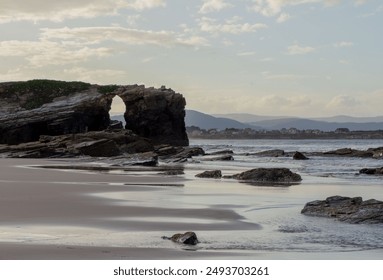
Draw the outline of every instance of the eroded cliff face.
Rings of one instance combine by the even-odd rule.
[[[188,139],[186,133],[184,120],[185,112],[185,100],[182,95],[168,89],[155,89],[137,85],[125,86],[101,86],[78,82],[66,82],[46,80],[34,80],[25,82],[0,83],[0,144],[16,144],[38,140],[41,135],[54,135],[75,134],[90,131],[100,131],[106,129],[110,123],[109,113],[113,97],[119,95],[126,104],[126,128],[143,137],[151,139],[154,143],[184,146],[188,145]]]

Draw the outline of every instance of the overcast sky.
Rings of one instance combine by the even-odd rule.
[[[369,116],[382,115],[383,89],[383,0],[147,0],[0,0],[0,81],[21,80],[44,78],[64,80],[78,80],[101,84],[141,84],[158,87],[165,85],[184,95],[187,101],[187,108],[209,113],[228,113],[243,112],[262,115],[285,115],[311,117],[338,115]]]

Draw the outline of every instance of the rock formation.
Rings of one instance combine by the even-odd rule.
[[[359,171],[360,174],[375,175],[381,175],[382,177],[383,173],[383,167],[379,168],[364,168]]]
[[[292,183],[300,182],[302,179],[300,175],[291,171],[287,168],[258,168],[254,169],[230,176],[225,176],[225,178],[231,178],[244,181],[248,181],[260,183],[275,183],[279,184]]]
[[[303,153],[296,151],[293,156],[293,159],[296,160],[307,160],[310,159],[306,157]]]
[[[222,178],[222,172],[219,170],[212,170],[210,171],[205,171],[201,173],[195,175],[195,177],[204,178],[211,178],[218,179]]]
[[[47,80],[34,80],[25,82],[9,82],[0,84],[0,144],[17,144],[39,140],[41,135],[48,135],[55,136],[59,135],[83,133],[89,131],[100,131],[106,129],[110,124],[109,112],[111,108],[112,99],[117,95],[121,97],[126,106],[125,118],[126,122],[126,128],[132,131],[139,136],[147,138],[157,144],[163,143],[178,146],[184,146],[188,145],[184,119],[185,113],[184,109],[186,102],[182,95],[164,87],[160,89],[148,88],[136,85],[126,86],[101,86],[78,82],[67,82]]]
[[[354,198],[338,196],[327,197],[327,200],[318,200],[307,203],[304,207],[301,213],[306,215],[313,216],[336,218],[341,221],[357,224],[360,223],[374,224],[379,223],[383,223],[383,202],[373,199],[363,201],[362,197],[354,197]]]
[[[166,239],[171,240],[174,242],[184,244],[191,245],[195,245],[199,243],[197,236],[194,232],[186,232],[182,234],[180,233],[175,234],[171,237],[169,237],[163,236],[162,239]]]

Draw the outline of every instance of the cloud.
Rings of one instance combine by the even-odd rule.
[[[334,44],[334,47],[338,48],[349,47],[354,46],[354,43],[353,42],[349,42],[341,41],[343,42],[338,42]]]
[[[279,23],[282,23],[290,19],[292,17],[287,13],[281,13],[277,19],[278,24]]]
[[[252,51],[251,51],[249,52],[241,52],[237,53],[237,56],[253,56],[257,53]]]
[[[269,107],[274,108],[276,107],[289,109],[294,107],[295,108],[303,107],[304,106],[308,106],[312,104],[312,99],[305,95],[298,95],[286,97],[278,95],[272,94],[273,95],[268,95],[261,98],[260,101],[261,105]]]
[[[112,0],[67,0],[63,1],[41,0],[28,1],[22,0],[2,0],[0,12],[0,23],[19,21],[40,21],[45,20],[57,22],[60,22],[66,19],[85,18],[93,18],[99,16],[111,15],[116,14],[121,9],[131,9],[140,11],[165,6],[166,4],[164,0],[120,0],[116,1]]]
[[[59,43],[47,41],[17,41],[6,41],[0,42],[0,56],[7,57],[24,57],[28,62],[29,60],[31,66],[36,67],[51,65],[61,65],[85,61],[91,58],[98,58],[105,57],[111,54],[111,49],[103,47],[91,48],[85,46],[81,47],[75,46],[67,46]]]
[[[219,11],[226,8],[231,7],[233,6],[224,0],[203,0],[203,2],[204,2],[199,11],[199,13],[205,14],[208,13]]]
[[[322,4],[327,7],[331,7],[339,4],[342,0],[252,0],[252,4],[250,9],[264,16],[269,17],[277,17],[277,22],[282,23],[290,18],[289,14],[283,12],[284,8],[288,6],[295,6],[307,4]],[[365,3],[369,0],[354,0],[356,5],[360,5]]]
[[[119,42],[131,45],[147,45],[145,44],[171,47],[172,46],[179,45],[196,47],[207,46],[209,42],[204,38],[200,36],[188,36],[170,31],[159,31],[143,30],[113,26],[111,27],[87,27],[67,28],[69,27],[61,28],[45,28],[41,29],[42,33],[41,38],[45,40],[53,40],[74,41],[79,43],[91,45],[92,44],[99,44],[106,41],[110,41]]]
[[[199,22],[199,24],[201,31],[214,34],[227,33],[236,35],[244,33],[252,33],[258,30],[262,29],[267,28],[267,25],[260,23],[253,24],[247,23],[239,23],[240,18],[235,18],[225,21],[225,23],[217,23],[217,21],[211,18],[203,17]]]
[[[310,53],[315,51],[316,49],[312,47],[306,46],[302,46],[295,44],[288,47],[287,54],[292,55],[301,55]]]
[[[326,106],[327,108],[332,109],[340,109],[352,107],[356,107],[356,106],[360,105],[360,102],[355,98],[351,96],[345,95],[338,95],[331,99],[329,103]]]

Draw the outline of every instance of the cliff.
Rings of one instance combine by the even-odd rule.
[[[119,86],[115,85],[109,86],[102,86],[79,82],[67,82],[47,80],[33,80],[24,82],[14,82],[0,83],[0,144],[7,144],[12,145],[39,140],[41,135],[49,135],[53,136],[69,134],[76,134],[91,131],[100,131],[106,129],[110,124],[109,112],[111,108],[112,99],[117,95],[121,97],[126,106],[125,118],[126,122],[126,128],[132,131],[139,136],[147,138],[157,144],[168,144],[178,146],[188,146],[188,140],[184,123],[186,101],[182,95],[166,88],[156,89],[137,85]]]

